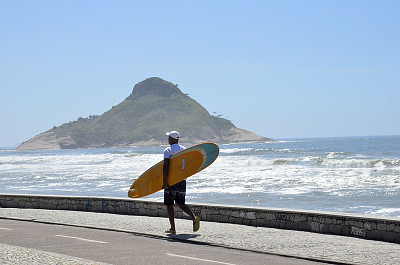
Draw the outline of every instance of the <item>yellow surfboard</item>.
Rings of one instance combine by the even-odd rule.
[[[168,184],[171,186],[181,181],[206,168],[215,161],[219,154],[219,147],[213,143],[202,143],[183,150],[175,154],[170,157],[170,163],[168,179]],[[161,161],[143,173],[132,185],[127,195],[132,198],[140,198],[151,194],[161,190],[163,185],[163,161]]]

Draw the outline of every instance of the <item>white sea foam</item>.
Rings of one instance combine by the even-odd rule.
[[[390,216],[398,218],[400,218],[400,208],[381,208],[383,209],[376,210],[372,210],[365,212],[370,215],[381,216]]]
[[[222,149],[221,148],[220,153],[225,154],[241,153],[251,151],[254,149],[250,148],[232,148],[230,149]]]

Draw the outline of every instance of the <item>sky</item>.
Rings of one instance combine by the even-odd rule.
[[[232,0],[207,1],[154,1],[150,0],[136,1],[56,1],[0,0],[0,147],[14,147],[42,132],[81,117],[100,115],[129,96],[135,84],[149,77],[159,77],[178,85],[182,92],[187,93],[209,111],[230,119],[238,127],[275,139],[321,137],[400,135],[400,27],[400,1],[321,1],[236,1]]]

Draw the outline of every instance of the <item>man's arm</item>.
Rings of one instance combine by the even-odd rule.
[[[169,187],[168,182],[169,166],[170,159],[168,158],[164,158],[163,173],[163,188],[166,189]]]

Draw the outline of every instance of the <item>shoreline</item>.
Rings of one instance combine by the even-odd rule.
[[[369,218],[395,221],[400,220],[400,215],[377,215],[361,212],[351,212],[337,211],[329,209],[311,209],[291,207],[284,207],[264,205],[252,205],[244,203],[235,203],[231,204],[218,202],[211,202],[198,200],[194,201],[187,198],[186,202],[187,204],[216,206],[221,207],[232,207],[252,209],[262,209],[281,210],[293,212],[307,212],[316,214],[321,213],[325,213],[335,215],[351,216],[355,216]],[[64,194],[38,193],[16,193],[2,192],[0,189],[0,198],[2,195],[13,196],[52,197],[69,198],[71,197],[76,198],[89,198],[103,199],[121,200],[132,199],[127,196],[109,195],[84,195],[78,194],[74,195]],[[151,202],[156,203],[163,203],[162,191],[158,192],[145,197],[133,200],[142,200]],[[157,197],[151,197],[158,193],[160,195]],[[0,206],[1,209],[1,203]]]
[[[187,204],[194,205],[198,205],[214,207],[239,208],[258,210],[265,210],[289,212],[304,213],[309,213],[317,215],[323,215],[348,216],[366,219],[375,219],[385,221],[400,221],[400,217],[386,216],[380,216],[376,215],[364,214],[345,212],[341,212],[318,210],[313,210],[290,208],[270,207],[233,204],[210,203],[194,202],[187,202]],[[21,196],[24,197],[41,198],[39,197],[47,198],[75,198],[103,200],[124,201],[144,201],[149,203],[162,204],[164,201],[149,199],[142,199],[144,198],[135,199],[127,197],[97,196],[89,195],[64,195],[42,194],[32,194],[10,193],[0,193],[0,203],[3,196],[8,197],[8,196],[15,197]],[[0,204],[0,208],[2,208],[1,203]]]

